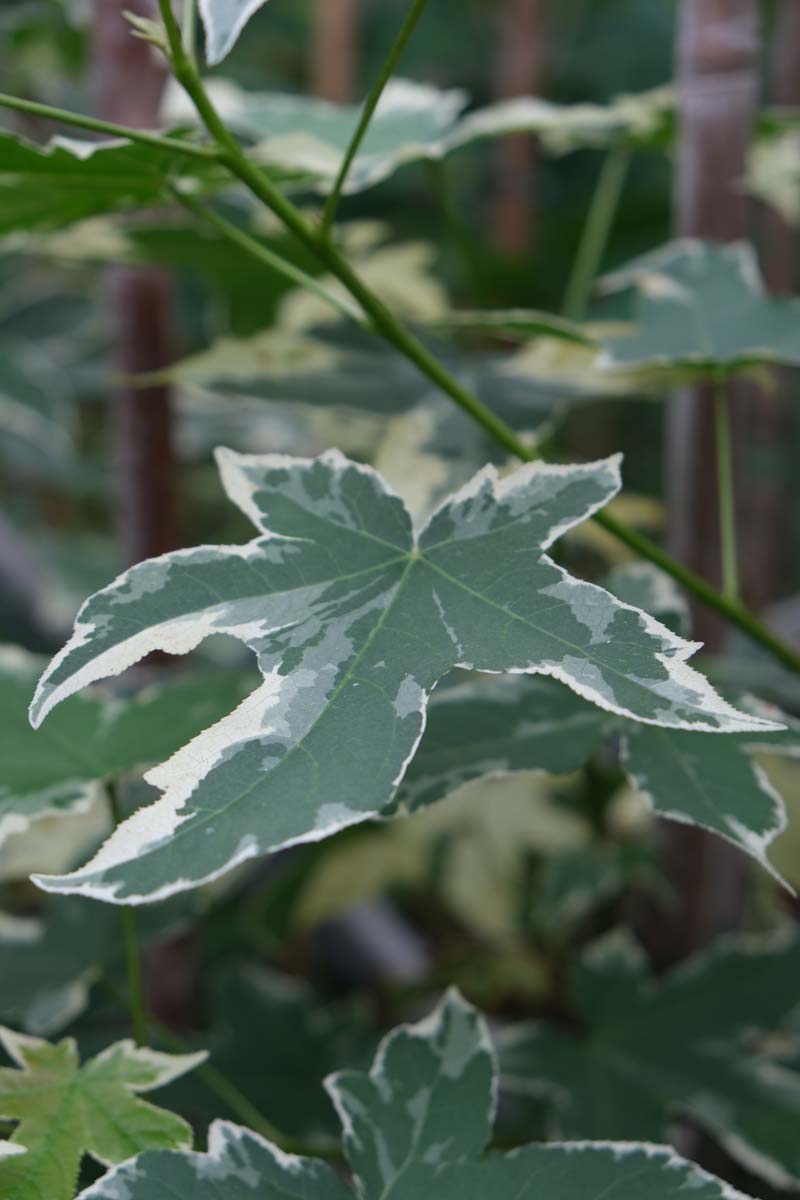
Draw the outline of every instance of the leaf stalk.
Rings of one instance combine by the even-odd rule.
[[[141,957],[134,911],[131,906],[124,906],[121,910],[124,950],[128,984],[128,1002],[134,1039],[140,1047],[148,1044],[147,1021],[141,964]],[[115,828],[122,823],[122,816],[117,781],[109,780],[106,785],[107,797]]]
[[[393,44],[383,67],[364,104],[360,118],[344,156],[331,191],[326,202],[321,220],[319,233],[323,240],[328,238],[333,225],[338,207],[353,163],[368,131],[371,122],[386,87],[392,78],[402,55],[426,7],[428,0],[415,0]]]

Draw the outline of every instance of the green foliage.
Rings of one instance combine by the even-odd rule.
[[[10,1157],[0,1162],[0,1195],[19,1200],[71,1200],[83,1154],[88,1154],[106,1167],[125,1160],[144,1150],[182,1148],[191,1144],[191,1131],[182,1119],[138,1098],[140,1094],[157,1088],[196,1066],[206,1055],[172,1056],[136,1047],[130,1042],[118,1042],[81,1065],[74,1040],[68,1038],[55,1045],[4,1029],[0,1033],[3,1048],[20,1069],[0,1068],[0,1116],[18,1123],[10,1142],[26,1151],[22,1158]]]
[[[34,821],[83,812],[102,795],[102,781],[116,779],[170,755],[185,742],[225,714],[245,692],[239,673],[211,672],[190,675],[145,689],[129,701],[91,692],[66,704],[41,738],[30,728],[26,708],[45,663],[12,647],[0,647],[0,757],[4,763],[0,794],[0,845],[10,836],[25,832]]]
[[[738,1194],[663,1148],[631,1145],[589,1144],[524,1147],[509,1154],[484,1154],[492,1134],[496,1103],[495,1062],[485,1022],[453,992],[433,1014],[418,1025],[398,1028],[383,1042],[369,1072],[342,1071],[327,1082],[342,1123],[344,1149],[360,1200],[410,1200],[421,1196],[473,1200],[487,1195],[520,1196],[535,1188],[541,1195],[556,1194],[564,1200],[597,1200],[615,1190],[635,1200],[667,1200],[689,1190],[699,1200],[733,1200]],[[146,1154],[112,1172],[82,1194],[82,1200],[167,1200],[179,1194],[207,1200],[220,1195],[220,1184],[227,1199],[295,1197],[299,1200],[346,1200],[354,1194],[331,1167],[317,1160],[287,1156],[255,1133],[221,1121],[211,1127],[208,1154]]]
[[[606,341],[604,363],[613,368],[666,371],[672,380],[681,375],[730,375],[760,364],[800,364],[800,346],[797,335],[800,300],[769,297],[766,291],[752,246],[743,242],[725,246],[688,240],[670,244],[631,263],[603,281],[606,291],[630,287],[636,288],[635,331]]]
[[[739,600],[731,441],[723,386],[714,389],[724,578],[722,593],[638,533],[667,528],[639,427],[643,402],[669,386],[798,364],[798,299],[768,296],[751,246],[664,241],[667,157],[679,140],[675,90],[641,67],[671,21],[644,0],[625,0],[625,23],[647,31],[648,52],[617,74],[619,3],[555,14],[551,99],[527,96],[471,107],[467,92],[389,77],[424,4],[416,0],[383,70],[364,107],[292,94],[309,66],[294,41],[315,19],[315,5],[269,5],[266,38],[207,81],[195,60],[194,3],[159,2],[160,17],[130,15],[131,31],[172,68],[158,135],[0,94],[9,127],[0,133],[0,454],[9,471],[9,518],[0,520],[0,613],[4,640],[53,652],[86,594],[69,640],[47,665],[14,645],[0,645],[0,999],[1,1041],[16,1066],[0,1069],[0,1200],[238,1200],[262,1198],[629,1200],[724,1200],[798,1186],[797,946],[777,865],[792,884],[796,809],[800,730],[789,674],[757,677],[785,713],[750,694],[756,673],[722,655],[710,679],[744,679],[729,696],[695,669],[685,589],[797,671],[797,651]],[[138,492],[127,523],[170,489],[152,442],[120,488],[108,450],[110,397],[120,387],[132,422],[163,412],[172,421],[187,547],[113,574],[112,495]],[[92,33],[79,4],[24,2],[0,16],[20,95],[73,96]],[[513,173],[481,174],[507,135],[538,137],[536,253],[494,252],[479,229],[485,194],[503,192]],[[625,930],[705,906],[716,889],[742,900],[738,933],[668,970]],[[797,114],[766,112],[755,121],[748,186],[793,221]],[[685,897],[665,875],[657,816],[709,831],[738,847],[729,878],[697,878]],[[220,63],[266,0],[199,0],[208,63]],[[467,25],[484,40],[497,4],[441,2],[427,11],[455,60]],[[91,688],[154,654],[191,654],[204,642],[214,667],[183,676],[149,657],[143,690]],[[169,270],[181,357],[170,363],[162,301],[120,308],[155,266]],[[688,1130],[710,1138],[719,1181],[658,1143]],[[450,982],[486,1009],[497,1032],[502,1081],[486,1020],[455,990],[419,1025],[398,1025]],[[580,325],[545,310],[566,289],[566,312],[586,312],[593,273],[640,255],[598,283],[593,319]],[[620,437],[639,496],[619,497],[621,455],[603,458]],[[109,304],[100,269],[111,264],[127,272]],[[104,139],[27,141],[72,126]],[[582,235],[576,222],[589,176],[598,184]],[[221,505],[210,450],[224,440],[216,459],[230,506]],[[170,1084],[162,1109],[139,1095]],[[449,75],[437,43],[436,79]],[[206,1150],[193,1139],[212,1120]]]
[[[626,934],[614,934],[590,947],[570,971],[569,1002],[579,1026],[574,1034],[541,1023],[511,1028],[500,1042],[502,1085],[509,1093],[541,1095],[543,1088],[553,1099],[555,1133],[566,1138],[613,1139],[623,1136],[647,1141],[664,1139],[673,1120],[685,1119],[709,1133],[749,1170],[780,1187],[796,1187],[800,1170],[795,1133],[800,1109],[800,1077],[782,1062],[779,1031],[796,1005],[800,943],[793,934],[770,942],[729,940],[656,980],[649,973],[642,953]]]
[[[37,725],[57,703],[103,675],[117,673],[155,649],[184,654],[214,632],[237,636],[256,654],[265,682],[239,708],[146,777],[165,791],[157,808],[141,811],[118,830],[91,863],[71,876],[39,878],[44,888],[123,903],[162,898],[213,879],[240,862],[283,846],[320,839],[381,811],[391,799],[421,738],[428,694],[453,665],[488,672],[509,671],[554,676],[603,709],[672,728],[734,731],[771,729],[770,723],[732,709],[686,661],[695,647],[594,585],[574,580],[545,554],[554,540],[607,502],[619,488],[618,460],[581,467],[526,466],[502,481],[489,468],[442,505],[416,537],[407,510],[374,473],[332,452],[314,461],[219,452],[218,461],[228,495],[254,523],[262,535],[244,547],[220,547],[178,552],[135,567],[83,605],[72,639],[41,678],[30,712]],[[341,751],[357,740],[359,761]],[[510,557],[521,563],[512,573],[502,571]]]

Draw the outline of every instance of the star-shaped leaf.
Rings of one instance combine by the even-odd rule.
[[[621,766],[658,816],[698,825],[728,839],[773,873],[768,857],[769,846],[786,827],[785,803],[758,763],[759,755],[800,758],[800,725],[789,717],[748,697],[741,707],[786,726],[771,732],[718,735],[621,720],[600,711],[552,679],[503,679],[486,686],[472,681],[436,692],[431,702],[426,734],[397,794],[396,807],[409,813],[443,798],[473,779],[522,771],[565,772],[583,766],[598,747],[613,735],[619,740]],[[669,578],[647,564],[635,564],[612,572],[606,583],[618,598],[656,616],[677,634],[686,635],[690,617],[684,598]]]
[[[167,182],[209,180],[213,173],[220,177],[220,170],[211,159],[208,164],[183,154],[119,140],[95,142],[56,138],[42,147],[7,131],[0,131],[0,235],[25,231],[52,231],[97,214],[144,207],[164,202]]]
[[[634,331],[605,341],[602,365],[615,369],[643,369],[664,372],[672,379],[679,375],[733,374],[759,364],[800,364],[800,301],[767,295],[753,247],[746,243],[723,245],[684,239],[638,259],[603,282],[607,291],[634,286],[637,291]]]
[[[26,1151],[23,1157],[0,1160],[0,1195],[17,1200],[72,1200],[82,1156],[87,1153],[104,1166],[119,1163],[146,1149],[169,1149],[191,1146],[192,1136],[189,1126],[179,1117],[138,1098],[140,1094],[157,1088],[191,1069],[205,1058],[205,1054],[173,1056],[135,1047],[131,1042],[118,1042],[81,1065],[74,1040],[68,1038],[54,1045],[4,1028],[0,1030],[1,1045],[20,1069],[0,1068],[0,1117],[18,1122],[10,1142]]]
[[[741,1195],[662,1147],[627,1144],[530,1145],[508,1154],[484,1154],[492,1134],[496,1103],[496,1065],[485,1021],[455,993],[450,993],[438,1009],[419,1025],[398,1028],[383,1041],[369,1073],[348,1071],[334,1076],[327,1083],[343,1124],[345,1153],[354,1176],[355,1194],[362,1200],[475,1200],[557,1196],[559,1200],[601,1200],[613,1193],[629,1200],[674,1200],[690,1192],[694,1200],[742,1200]],[[254,1133],[220,1121],[210,1129],[208,1154],[165,1153],[145,1154],[113,1171],[84,1192],[79,1200],[171,1200],[189,1195],[196,1200],[256,1200],[353,1200],[354,1194],[328,1164],[284,1154]]]
[[[759,1048],[759,1036],[776,1031],[798,1002],[800,940],[791,935],[772,945],[729,940],[658,980],[651,977],[636,946],[624,934],[613,934],[591,947],[571,973],[570,999],[583,1032],[572,1033],[537,1022],[509,1030],[500,1042],[503,1085],[510,1093],[541,1095],[544,1087],[552,1093],[558,1137],[601,1139],[623,1137],[650,1141],[664,1138],[676,1118],[687,1119],[711,1133],[736,1159],[777,1186],[797,1186],[800,1164],[796,1132],[800,1118],[800,1077]]]
[[[25,832],[35,820],[84,812],[98,798],[101,781],[115,778],[163,759],[208,725],[223,716],[245,693],[243,677],[237,672],[205,671],[146,688],[132,699],[118,699],[95,691],[65,703],[39,737],[29,726],[27,708],[45,661],[12,646],[0,646],[0,757],[4,767],[0,783],[0,846],[10,836]]]
[[[41,679],[30,714],[37,725],[58,702],[104,675],[117,674],[153,650],[185,654],[212,633],[227,633],[244,641],[256,655],[265,682],[234,711],[147,776],[165,795],[126,821],[87,866],[71,875],[36,879],[47,890],[79,893],[119,903],[159,899],[205,882],[244,860],[290,844],[319,839],[378,813],[391,801],[422,736],[428,695],[450,668],[552,675],[604,709],[670,727],[728,731],[773,728],[768,722],[735,711],[686,662],[695,647],[597,586],[572,578],[545,553],[556,538],[602,506],[620,487],[618,459],[575,467],[528,464],[502,481],[488,467],[440,507],[416,537],[406,508],[374,472],[330,451],[317,461],[219,452],[219,462],[228,496],[254,521],[261,534],[245,546],[200,547],[139,564],[84,604],[74,634]]]

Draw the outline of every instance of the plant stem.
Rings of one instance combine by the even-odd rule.
[[[221,162],[279,217],[287,228],[335,274],[364,308],[376,332],[390,342],[512,454],[527,462],[536,456],[512,430],[477,398],[470,395],[428,351],[408,332],[362,282],[346,261],[329,242],[321,242],[296,208],[246,156],[215,111],[192,64],[182,51],[179,29],[170,10],[165,22],[177,35],[178,57],[171,37],[170,50],[176,77],[186,90],[218,145],[217,150],[150,134],[0,94],[0,105],[81,127],[205,159]],[[737,627],[793,671],[800,673],[800,654],[777,638],[747,609],[714,590],[702,578],[675,561],[650,540],[608,514],[600,512],[591,519],[645,559],[657,565],[699,599]],[[159,0],[163,15],[167,8],[165,0]]]
[[[723,583],[723,593],[730,601],[740,602],[740,589],[737,542],[736,515],[730,400],[726,379],[718,376],[714,382],[715,440],[721,552]]]
[[[141,959],[133,907],[126,906],[121,909],[124,947],[128,982],[128,1004],[134,1036],[138,1045],[143,1046],[148,1044],[146,1010],[145,1005],[141,966]],[[114,780],[108,780],[106,786],[108,800],[115,828],[122,822],[122,816],[117,785]]]
[[[631,154],[630,148],[621,144],[608,150],[599,175],[566,290],[563,312],[564,316],[576,321],[583,319],[587,310],[593,282],[602,264],[612,226],[617,212],[629,165]]]
[[[339,313],[363,326],[365,322],[363,312],[347,298],[343,297],[327,288],[319,281],[265,246],[255,238],[229,221],[212,208],[198,200],[191,193],[172,187],[171,192],[182,205],[201,220],[214,227],[217,231],[252,257],[299,286],[319,297]]]
[[[413,0],[412,6],[395,41],[379,76],[369,93],[357,125],[324,208],[320,226],[320,235],[324,240],[329,235],[351,166],[365,137],[374,114],[383,93],[392,76],[426,6],[428,0]]]
[[[188,58],[196,64],[197,11],[197,0],[184,0],[182,23],[183,46]]]
[[[361,280],[347,260],[330,241],[320,241],[298,210],[249,159],[218,114],[206,92],[198,73],[182,52],[180,34],[168,0],[158,0],[167,31],[175,76],[191,98],[208,131],[217,143],[221,157],[228,167],[284,224],[343,283],[368,316],[375,331],[418,367],[421,372],[465,411],[511,454],[527,463],[537,456],[503,420],[459,383],[448,371],[394,316]],[[699,599],[742,630],[793,671],[800,673],[800,654],[777,638],[752,614],[741,605],[716,591],[700,577],[674,560],[653,542],[608,514],[600,511],[592,519],[641,556],[660,567]]]
[[[220,161],[221,156],[217,150],[170,137],[135,129],[100,119],[0,93],[0,107],[103,134],[147,145],[155,149],[183,154],[208,161]]]

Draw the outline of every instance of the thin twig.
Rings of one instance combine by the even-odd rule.
[[[720,539],[723,585],[723,593],[729,600],[740,602],[740,584],[738,558],[735,493],[730,402],[727,380],[723,377],[717,377],[713,383],[714,397],[716,462],[719,511]]]
[[[567,287],[563,309],[564,316],[575,321],[580,321],[585,317],[594,280],[601,267],[616,214],[618,210],[631,156],[631,149],[624,145],[618,145],[607,152],[600,172]]]
[[[131,128],[126,126],[32,101],[19,98],[0,93],[0,107],[94,132],[143,144],[159,150],[177,153],[207,161],[221,161],[222,157],[218,150],[167,136]]]
[[[365,102],[358,124],[347,149],[331,191],[326,202],[320,224],[320,236],[324,239],[329,236],[343,191],[352,165],[367,133],[372,119],[385,89],[390,80],[426,6],[428,0],[413,0],[412,6],[394,43],[383,67]]]
[[[124,906],[121,910],[125,958],[128,984],[128,1004],[135,1041],[141,1046],[148,1045],[147,1021],[141,965],[141,958],[134,912],[132,906]],[[108,780],[105,787],[115,828],[122,822],[122,816],[117,784],[114,780]]]

